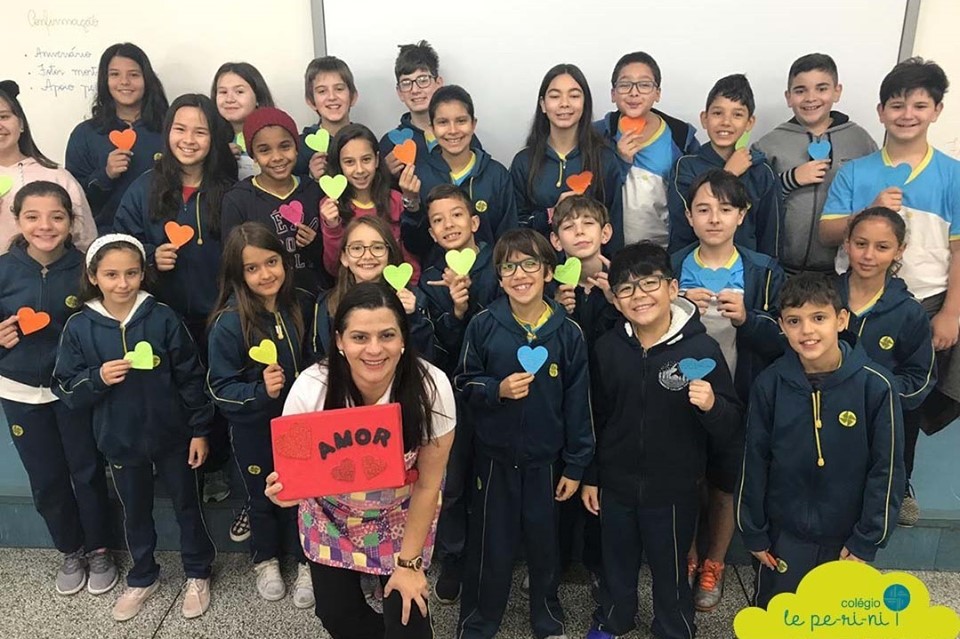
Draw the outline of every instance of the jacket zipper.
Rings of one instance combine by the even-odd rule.
[[[555,187],[562,188],[563,184],[563,179],[566,162],[566,158],[560,158],[558,180]]]
[[[289,331],[287,331],[282,317],[279,312],[274,312],[276,322],[275,327],[277,338],[287,343],[293,361],[294,367],[295,379],[299,374],[299,367]],[[284,333],[286,333],[286,340],[284,337]]]
[[[36,310],[39,312],[45,310],[49,306],[45,304],[46,294],[46,288],[48,268],[44,266],[41,271],[41,286],[40,293]],[[37,360],[37,379],[39,380],[43,379],[41,375],[42,363],[40,357]]]
[[[197,233],[198,237],[197,244],[203,246],[202,228],[200,216],[200,202],[201,194],[198,190],[196,194],[195,210]]]
[[[642,351],[641,370],[641,405],[646,407],[647,363],[648,350],[641,346]],[[642,457],[645,450],[644,442],[645,434],[645,423],[644,414],[642,411],[639,417],[640,425],[640,445],[639,456]],[[644,496],[643,485],[643,480],[641,476],[637,489],[638,502],[641,504]]]
[[[814,430],[817,453],[817,466],[822,467],[826,464],[823,456],[820,435],[820,430],[822,429],[821,410],[821,390],[817,390],[811,394],[814,422]]]
[[[120,327],[122,345],[124,356],[129,352],[126,341],[126,329],[125,325],[121,324]]]

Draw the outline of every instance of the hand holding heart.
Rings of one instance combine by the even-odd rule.
[[[575,287],[567,284],[561,284],[557,289],[554,295],[555,301],[562,305],[568,314],[572,314],[576,308],[576,300]]]
[[[397,295],[400,300],[407,315],[412,315],[416,310],[416,298],[414,293],[409,289],[404,287],[397,290]]]
[[[12,349],[19,341],[19,336],[17,327],[18,319],[18,315],[13,315],[0,323],[0,347],[7,349]]]
[[[702,379],[689,381],[688,391],[690,403],[704,412],[709,412],[713,407],[715,403],[715,397],[710,383]]]
[[[273,399],[278,398],[284,386],[285,380],[284,372],[282,368],[279,364],[275,363],[264,368],[262,376],[264,381],[266,391],[268,396]]]
[[[330,198],[325,198],[320,205],[320,210],[321,218],[325,226],[329,228],[335,228],[340,226],[342,220],[339,207],[337,201]]]
[[[451,272],[453,279],[449,287],[449,291],[454,307],[454,314],[456,318],[462,320],[465,316],[469,308],[469,290],[471,283],[469,275],[459,276]],[[446,272],[451,269],[445,269],[445,279],[447,277]]]
[[[100,370],[100,375],[103,382],[109,386],[115,385],[123,382],[127,373],[132,369],[132,362],[126,359],[110,360],[102,364]]]
[[[705,288],[694,288],[692,289],[687,289],[683,294],[688,300],[696,304],[702,316],[708,309],[711,299],[714,297],[715,293]]]
[[[623,133],[617,143],[617,151],[623,161],[632,164],[636,154],[642,147],[644,140],[641,128],[641,131],[630,130]]]
[[[526,397],[529,393],[529,388],[534,379],[534,375],[526,372],[512,374],[502,380],[499,386],[499,397],[502,399],[510,399],[517,400]]]
[[[888,187],[879,193],[871,205],[871,207],[885,207],[899,212],[903,205],[903,192],[901,188],[897,187]]]
[[[404,197],[410,200],[419,201],[421,185],[421,180],[416,176],[414,164],[409,164],[400,172],[399,185]]]
[[[821,183],[824,181],[826,174],[830,167],[830,159],[824,160],[813,160],[805,163],[795,168],[794,177],[797,183],[803,186]]]
[[[177,253],[177,246],[172,243],[166,243],[157,247],[155,253],[155,263],[158,271],[163,272],[172,270],[176,267]]]
[[[730,319],[732,325],[736,327],[742,326],[746,321],[747,317],[747,313],[744,302],[744,295],[740,292],[729,290],[724,290],[717,294],[717,298],[718,310],[723,317]]]
[[[300,249],[307,246],[314,242],[317,236],[317,231],[305,224],[300,223],[297,227],[296,244]]]
[[[740,176],[747,172],[752,165],[752,160],[749,148],[744,147],[736,149],[725,164],[724,169],[735,175]]]
[[[106,172],[107,176],[111,179],[116,179],[122,174],[126,172],[129,168],[132,155],[132,151],[118,148],[112,151],[107,157]]]
[[[318,180],[326,174],[327,158],[327,153],[315,153],[311,158],[309,162],[309,171],[310,175],[314,180]]]

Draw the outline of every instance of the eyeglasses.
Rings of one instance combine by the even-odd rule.
[[[365,245],[361,243],[352,243],[346,246],[345,251],[351,258],[358,259],[362,258],[368,249],[370,253],[374,258],[380,258],[386,255],[388,251],[387,244],[380,242],[376,242],[369,245]]]
[[[642,280],[629,280],[618,285],[613,288],[614,297],[621,299],[627,299],[632,297],[638,288],[645,293],[652,293],[660,289],[664,281],[671,279],[661,275],[647,277]]]
[[[513,276],[516,272],[518,267],[527,273],[535,273],[541,270],[542,266],[541,260],[534,258],[529,258],[518,262],[503,262],[498,265],[499,274],[503,277],[508,277]]]
[[[627,95],[631,93],[634,87],[636,87],[638,93],[642,95],[650,94],[658,88],[658,85],[652,81],[647,80],[638,82],[624,81],[618,81],[614,86],[617,93],[623,95]]]
[[[401,92],[411,92],[415,83],[419,88],[427,88],[434,81],[435,77],[428,74],[424,74],[412,79],[404,79],[399,81],[397,86]]]

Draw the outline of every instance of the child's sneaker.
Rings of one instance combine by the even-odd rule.
[[[235,518],[231,526],[229,534],[231,540],[237,543],[241,543],[249,539],[251,534],[250,529],[250,523],[248,509],[245,505],[240,512]]]
[[[918,521],[920,517],[920,512],[919,505],[916,499],[911,485],[908,482],[905,496],[901,504],[898,519],[898,524],[903,527],[913,527]]]
[[[262,598],[268,601],[277,601],[284,598],[285,594],[285,585],[282,578],[279,567],[279,561],[275,558],[254,564],[254,571],[256,575],[256,584],[258,592]]]
[[[112,611],[112,616],[117,621],[126,621],[133,618],[139,613],[147,599],[156,592],[160,584],[159,578],[150,585],[146,587],[127,587],[118,599],[115,604]]]
[[[221,470],[207,473],[204,473],[203,502],[220,502],[227,498],[230,494],[230,488],[225,471]]]
[[[183,604],[182,605],[182,614],[184,618],[189,619],[197,618],[205,613],[209,607],[210,601],[210,588],[209,590],[210,579],[192,578],[188,578],[186,584]]]
[[[56,590],[59,595],[72,595],[80,591],[86,583],[87,578],[86,569],[86,561],[82,549],[72,553],[64,554],[61,566],[56,579]]]
[[[689,556],[687,558],[687,577],[690,588],[693,589],[696,582],[698,571],[699,573],[699,563],[697,558]]]
[[[441,571],[435,586],[435,592],[437,600],[442,604],[447,605],[455,604],[459,599],[461,591],[461,570],[459,561],[453,559],[442,562]]]
[[[725,564],[706,559],[700,569],[699,582],[695,593],[694,600],[696,610],[700,612],[711,612],[716,609],[722,597],[725,569]]]
[[[119,574],[115,563],[109,550],[104,548],[90,553],[86,556],[89,568],[89,576],[87,584],[87,591],[93,595],[101,595],[113,589],[118,582]]]
[[[315,601],[311,572],[309,566],[305,564],[298,564],[298,569],[297,578],[294,587],[293,601],[296,608],[304,609],[314,607]]]

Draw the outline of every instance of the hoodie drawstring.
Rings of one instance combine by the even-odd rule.
[[[200,215],[200,203],[201,193],[198,191],[196,195],[195,211],[196,217],[196,222],[198,238],[197,243],[199,245],[203,245],[202,230]]]
[[[825,463],[823,456],[819,432],[822,427],[821,412],[821,392],[818,390],[811,395],[812,401],[814,424],[815,428],[814,430],[818,456],[817,463],[818,467],[823,467]]]
[[[764,303],[763,310],[768,312],[769,308],[770,290],[772,274],[772,270],[768,270],[765,291]]]
[[[557,189],[563,187],[563,178],[565,166],[566,161],[564,157],[560,157],[558,180],[556,184]]]

